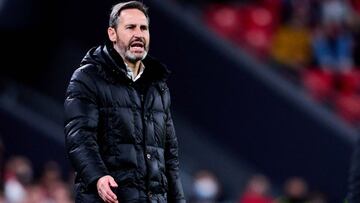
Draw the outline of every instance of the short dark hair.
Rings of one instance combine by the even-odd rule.
[[[143,12],[149,23],[148,9],[142,2],[136,1],[129,1],[127,2],[119,3],[113,6],[111,10],[109,21],[109,26],[112,27],[116,27],[118,23],[118,18],[122,10],[129,9],[137,9]]]

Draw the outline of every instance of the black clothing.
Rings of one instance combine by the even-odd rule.
[[[120,56],[109,46],[100,46],[90,49],[81,63],[81,67],[75,70],[69,84],[64,105],[65,109],[65,124],[66,146],[69,158],[76,172],[76,202],[102,202],[96,191],[96,183],[99,178],[106,175],[112,175],[119,186],[114,191],[120,202],[185,202],[179,174],[178,145],[170,110],[170,94],[165,82],[169,72],[162,64],[148,56],[142,61],[146,68],[141,76],[135,83],[126,76],[126,67]]]
[[[348,203],[356,203],[360,202],[360,139],[358,139],[356,143],[355,149],[352,156],[352,161],[350,166],[349,185],[349,190],[347,196]]]

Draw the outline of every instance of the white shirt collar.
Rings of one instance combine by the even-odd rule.
[[[125,63],[126,68],[127,72],[127,77],[133,81],[135,82],[135,81],[139,79],[143,72],[145,68],[145,67],[141,62],[139,73],[135,78],[134,75],[134,74],[131,68]]]

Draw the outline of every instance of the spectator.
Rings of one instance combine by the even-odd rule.
[[[56,203],[71,203],[74,201],[70,190],[69,189],[68,185],[67,185],[63,183],[59,183],[53,188],[52,192],[53,192],[50,196],[52,201]]]
[[[46,197],[46,196],[45,192],[41,186],[35,184],[30,186],[27,189],[27,193],[26,197],[22,203],[53,203],[48,199]],[[62,203],[60,202],[53,202],[56,203]]]
[[[205,170],[201,170],[196,173],[194,177],[193,184],[192,193],[190,197],[190,203],[216,203],[222,200],[221,188],[220,183],[217,177],[211,171]]]
[[[321,5],[322,21],[326,24],[331,22],[335,24],[341,24],[347,21],[348,19],[348,14],[350,10],[349,6],[345,0],[323,0]]]
[[[4,179],[4,192],[5,198],[7,202],[16,203],[22,203],[25,199],[27,194],[26,187],[32,183],[33,177],[33,170],[30,162],[27,158],[20,156],[15,156],[10,158],[7,162],[5,166]]]
[[[50,161],[46,163],[43,171],[41,176],[40,183],[48,199],[55,199],[56,194],[60,186],[64,185],[63,181],[61,177],[61,172],[57,162],[52,161]]]
[[[304,203],[308,202],[308,186],[306,182],[303,178],[299,177],[291,177],[285,182],[284,189],[284,195],[277,199],[277,203]]]
[[[249,180],[245,188],[245,190],[241,197],[239,201],[239,203],[270,203],[274,200],[273,199],[270,195],[270,183],[268,179],[264,175],[258,174],[253,176],[249,179]]]
[[[346,15],[349,11],[346,6],[345,2],[336,0],[328,0],[323,2],[322,7],[322,20],[319,27],[317,28],[313,37],[312,43],[312,47],[316,63],[321,69],[338,72],[344,72],[352,68],[353,64],[352,53],[352,46],[353,40],[352,36],[350,32],[346,26],[347,20]]]
[[[289,19],[282,25],[276,31],[272,40],[271,54],[275,61],[279,63],[289,69],[298,71],[309,64],[311,60],[311,34],[309,28],[307,27],[308,23],[309,10],[307,1],[297,0],[298,1],[293,1],[291,9],[293,11],[289,17]]]

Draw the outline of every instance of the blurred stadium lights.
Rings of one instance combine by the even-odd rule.
[[[21,29],[29,26],[32,22],[33,6],[32,7],[33,1],[31,0],[0,0],[0,28],[4,30],[9,29]]]

